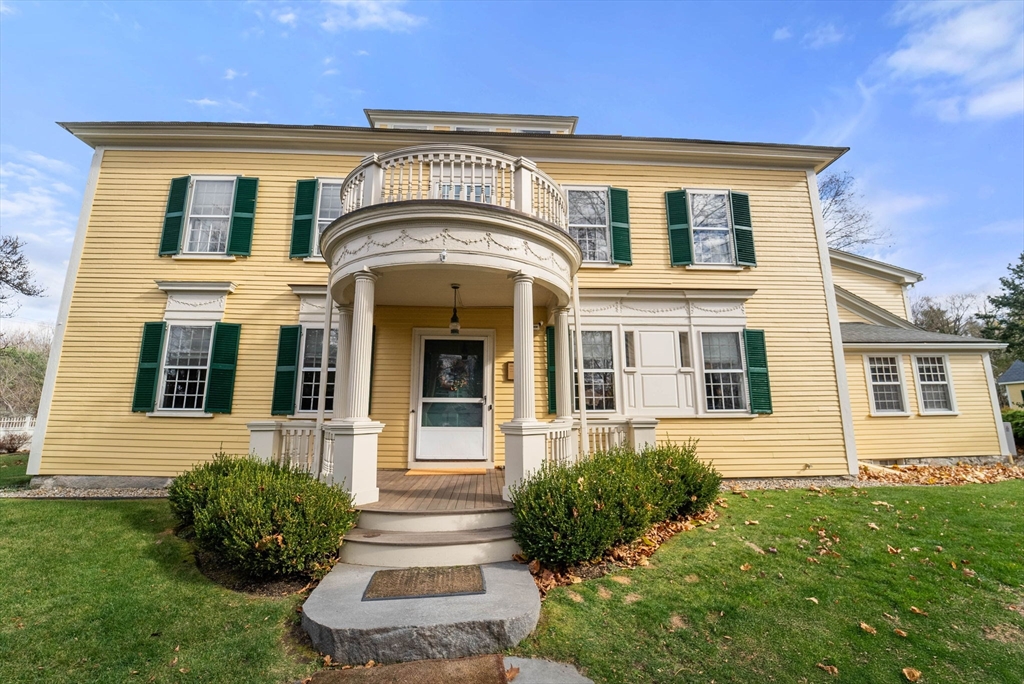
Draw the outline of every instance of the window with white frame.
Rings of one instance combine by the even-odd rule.
[[[613,346],[613,334],[611,330],[597,331],[583,330],[582,335],[583,375],[587,411],[616,411],[615,388],[615,370]],[[578,383],[574,382],[577,408],[579,403]],[[576,353],[573,357],[575,366]]]
[[[730,221],[729,197],[726,191],[708,191],[692,190],[688,192],[693,239],[693,263],[698,264],[734,264],[733,238]]]
[[[580,247],[583,254],[583,260],[591,262],[610,262],[608,207],[608,188],[599,188],[567,189],[568,209],[568,225],[570,234]]]
[[[897,356],[868,356],[868,364],[869,382],[871,389],[874,412],[879,413],[902,413],[906,412],[900,367],[901,357]]]
[[[922,412],[950,412],[954,410],[953,397],[944,356],[917,356],[915,359]]]
[[[226,253],[234,194],[235,179],[195,178],[191,190],[188,217],[188,230],[183,251],[189,253],[200,253],[221,254]]]
[[[745,372],[739,332],[701,332],[704,369],[704,376],[706,407],[708,411],[727,411],[742,410],[746,409],[744,386]],[[680,345],[684,343],[680,335]]]
[[[168,328],[163,374],[163,382],[160,409],[203,410],[211,345],[213,326],[175,325],[171,324]]]
[[[319,186],[316,231],[313,242],[313,255],[320,256],[320,237],[324,229],[334,220],[340,216],[342,212],[341,189],[343,181],[333,181],[321,180]]]
[[[323,341],[323,328],[306,327],[303,329],[302,366],[300,375],[298,411],[318,411],[321,373]],[[328,368],[325,407],[326,412],[332,411],[335,385],[335,372],[338,344],[338,330],[332,327],[329,344]]]

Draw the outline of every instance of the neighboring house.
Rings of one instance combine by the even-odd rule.
[[[1024,408],[1024,361],[1019,360],[1015,360],[1007,370],[998,378],[997,383],[999,386],[1003,387],[1008,404],[1012,408]]]
[[[70,265],[29,468],[31,474],[171,476],[221,450],[302,461],[351,487],[359,503],[376,501],[378,469],[505,467],[505,484],[519,480],[547,459],[572,459],[581,433],[590,447],[698,439],[700,453],[729,478],[856,474],[859,459],[1006,455],[988,355],[996,343],[922,332],[907,322],[906,292],[921,274],[826,248],[815,176],[845,152],[844,148],[574,134],[576,118],[368,110],[369,128],[211,123],[67,123],[62,126],[96,150]],[[580,383],[586,389],[582,414],[573,396]]]

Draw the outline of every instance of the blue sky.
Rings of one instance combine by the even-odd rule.
[[[877,2],[707,3],[604,3],[198,2],[176,3],[0,1],[0,231],[21,236],[49,297],[22,302],[16,322],[54,320],[92,151],[53,123],[62,120],[205,120],[365,126],[364,107],[578,115],[578,132],[837,145],[853,148],[833,169],[851,171],[878,224],[893,234],[890,243],[866,254],[926,273],[917,294],[990,293],[1024,246],[1024,2],[895,4]]]

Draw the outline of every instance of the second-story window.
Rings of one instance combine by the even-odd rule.
[[[341,192],[342,182],[338,181],[327,181],[321,180],[319,188],[316,230],[313,241],[312,250],[313,255],[320,256],[320,237],[324,230],[332,221],[340,216],[342,212]]]
[[[724,192],[705,192],[693,191],[690,195],[694,250],[693,257],[694,263],[717,264],[734,264],[733,242],[728,205],[728,195]]]
[[[235,179],[194,179],[188,216],[188,231],[185,242],[185,252],[196,253],[222,254],[226,252],[229,234],[235,183]]]
[[[567,189],[569,233],[579,245],[583,254],[583,261],[608,263],[610,259],[608,228],[608,191],[604,187],[588,189]]]

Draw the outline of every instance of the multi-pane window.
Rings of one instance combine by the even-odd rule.
[[[698,264],[734,264],[733,243],[728,204],[728,194],[724,192],[709,192],[691,191],[689,195],[694,248],[693,261]]]
[[[708,411],[741,410],[746,408],[744,398],[744,371],[739,332],[705,332],[701,334],[703,352],[706,405]]]
[[[213,328],[209,326],[193,326],[171,325],[169,329],[164,364],[164,383],[160,407],[164,409],[203,409]]]
[[[318,204],[316,232],[313,243],[313,254],[320,257],[320,237],[323,231],[332,221],[340,216],[342,212],[341,189],[342,183],[321,181],[319,189],[319,199]]]
[[[226,253],[235,181],[231,179],[219,180],[209,180],[195,179],[193,184],[188,222],[188,231],[184,251],[192,253]]]
[[[944,357],[940,356],[917,356],[916,361],[918,378],[921,397],[921,406],[924,411],[943,411],[947,412],[953,410],[952,395]]]
[[[900,368],[900,356],[870,356],[868,360],[868,369],[875,413],[904,413],[905,409]]]
[[[301,375],[300,373],[299,411],[318,411],[321,371],[323,339],[323,328],[305,328],[304,333]],[[335,371],[338,343],[338,329],[332,329],[329,344],[328,370],[325,405],[325,411],[332,412],[335,380]]]
[[[580,246],[584,261],[601,262],[610,262],[610,253],[608,231],[608,191],[604,188],[598,189],[571,189],[567,190],[568,206],[568,225],[570,234]]]
[[[582,331],[583,372],[587,411],[612,411],[616,410],[615,395],[615,376],[613,346],[613,336],[611,331]],[[575,390],[577,407],[579,402],[578,384]],[[574,368],[576,356],[574,353]]]

